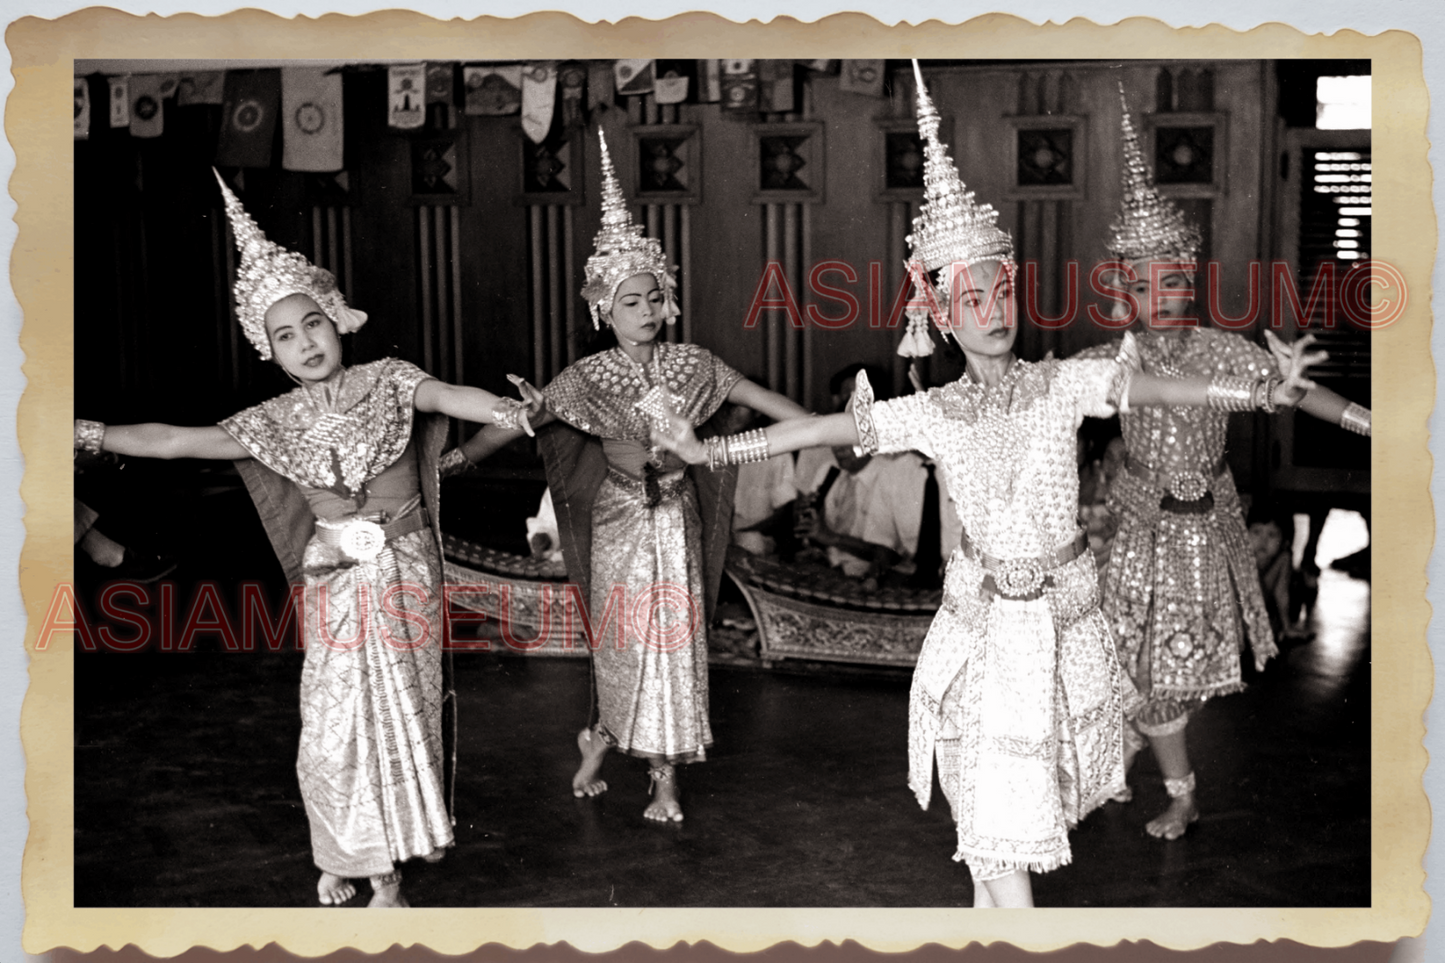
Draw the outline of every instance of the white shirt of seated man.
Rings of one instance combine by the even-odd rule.
[[[793,458],[790,452],[773,456],[760,463],[750,463],[739,466],[734,504],[733,539],[736,544],[754,555],[772,555],[776,549],[773,539],[762,532],[749,529],[766,521],[795,499],[797,493]]]
[[[828,527],[837,533],[890,549],[905,559],[895,569],[905,574],[913,572],[912,557],[916,555],[921,525],[927,468],[923,459],[914,452],[875,456],[853,471],[844,471],[832,449],[818,448],[800,451],[795,473],[798,494],[817,492],[831,468],[840,467],[840,472],[824,501],[823,517]],[[945,560],[957,545],[963,529],[938,470],[934,470],[939,487],[940,519],[940,550]],[[830,564],[857,579],[869,573],[870,561],[831,545],[827,550]]]

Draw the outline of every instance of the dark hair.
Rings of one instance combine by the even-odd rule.
[[[1110,442],[1115,438],[1121,436],[1120,420],[1116,417],[1106,418],[1085,417],[1080,425],[1079,436],[1084,445],[1083,464],[1090,464],[1103,458]]]
[[[891,375],[877,365],[855,362],[841,369],[833,374],[829,383],[831,395],[840,395],[844,381],[850,378],[855,378],[859,372],[866,372],[878,400],[884,400],[891,397]]]
[[[1280,530],[1286,543],[1292,542],[1294,535],[1294,514],[1272,499],[1257,499],[1252,503],[1247,516],[1246,525],[1274,523]]]

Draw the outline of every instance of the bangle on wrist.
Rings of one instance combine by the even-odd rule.
[[[74,428],[74,448],[96,454],[101,454],[106,427],[102,422],[80,419],[75,419]]]
[[[1282,384],[1284,380],[1276,376],[1268,376],[1262,380],[1261,398],[1258,407],[1263,411],[1270,414],[1276,413],[1279,406],[1274,399],[1275,392]]]
[[[1215,375],[1206,390],[1206,404],[1212,409],[1232,412],[1239,411],[1247,411],[1257,407],[1256,398],[1259,384],[1249,379],[1224,375]]]
[[[522,425],[521,421],[524,408],[521,402],[510,398],[502,398],[497,401],[492,412],[493,423],[507,430],[521,430]]]
[[[1366,436],[1371,438],[1371,410],[1355,403],[1350,403],[1341,415],[1340,426],[1348,431]]]

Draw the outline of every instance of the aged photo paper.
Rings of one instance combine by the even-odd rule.
[[[1438,241],[1425,130],[1428,106],[1418,39],[1400,31],[1307,36],[1282,23],[1241,32],[1219,27],[1174,30],[1154,20],[1037,26],[999,14],[961,24],[884,27],[866,16],[836,15],[815,23],[736,24],[710,14],[592,25],[565,14],[444,22],[406,11],[288,20],[253,10],[220,17],[141,17],[95,8],[54,20],[22,18],[6,32],[16,85],[5,112],[6,134],[18,158],[9,189],[20,210],[10,279],[26,320],[21,338],[28,386],[19,411],[26,535],[20,570],[31,662],[22,723],[30,829],[23,867],[27,952],[66,947],[82,951],[133,944],[159,957],[202,946],[223,950],[274,943],[303,956],[350,947],[369,953],[412,943],[455,955],[489,942],[518,947],[562,941],[594,953],[639,940],[657,946],[703,939],[730,950],[752,951],[781,942],[855,941],[876,951],[1003,940],[1028,950],[1144,939],[1174,949],[1286,939],[1320,947],[1395,940],[1422,932],[1429,914],[1421,862],[1430,834],[1422,718],[1435,681],[1426,641],[1425,565],[1433,543],[1426,428],[1437,380],[1429,351],[1431,276]],[[1381,439],[1371,443],[1371,540],[1383,548],[1370,593],[1369,716],[1369,891],[1361,905],[1308,907],[1048,908],[1029,913],[968,913],[960,907],[843,906],[576,907],[560,892],[520,905],[350,913],[298,902],[241,908],[77,900],[78,821],[76,664],[81,643],[61,627],[73,614],[58,588],[73,583],[75,551],[65,551],[62,498],[73,493],[74,463],[62,446],[76,411],[77,312],[75,142],[64,139],[64,90],[79,76],[75,62],[159,61],[342,64],[472,64],[642,58],[712,59],[726,54],[767,59],[894,60],[1017,59],[1108,63],[1308,59],[1368,61],[1372,88],[1373,237],[1374,285],[1364,297],[1391,320],[1370,332],[1372,411],[1381,415]],[[179,739],[212,710],[199,700],[167,724]],[[1223,150],[1240,150],[1249,132],[1208,119]],[[215,833],[267,834],[251,822],[215,824]],[[413,110],[396,73],[391,110]],[[133,695],[139,701],[159,697],[160,682]],[[701,166],[729,164],[729,157],[703,154]],[[1248,183],[1212,186],[1249,195]],[[448,242],[439,218],[433,235],[443,248]],[[259,864],[249,871],[264,876],[283,871]],[[86,110],[107,111],[92,93]],[[799,148],[798,163],[820,161]],[[986,197],[1005,206],[1021,198]],[[962,862],[946,870],[968,877]],[[955,158],[966,142],[955,132]],[[286,818],[302,821],[298,803]]]

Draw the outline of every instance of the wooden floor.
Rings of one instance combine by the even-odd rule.
[[[593,801],[571,797],[576,733],[588,715],[587,663],[471,654],[456,656],[460,717],[457,846],[441,864],[405,866],[407,895],[417,906],[967,906],[973,897],[967,870],[952,861],[953,829],[943,797],[921,812],[905,785],[907,673],[783,665],[772,670],[733,664],[714,666],[710,688],[716,748],[707,762],[680,770],[687,820],[677,829],[644,822],[647,780],[642,762],[614,756],[604,770],[612,791]],[[1184,839],[1169,844],[1147,837],[1142,826],[1166,803],[1159,772],[1146,752],[1131,775],[1136,800],[1095,812],[1072,834],[1073,864],[1034,879],[1036,901],[1044,906],[1364,906],[1370,903],[1368,583],[1326,572],[1315,641],[1290,650],[1244,693],[1210,702],[1188,730],[1204,817]],[[75,896],[76,906],[303,906],[315,902],[308,833],[294,771],[300,653],[231,654],[207,645],[192,653],[76,653]]]

